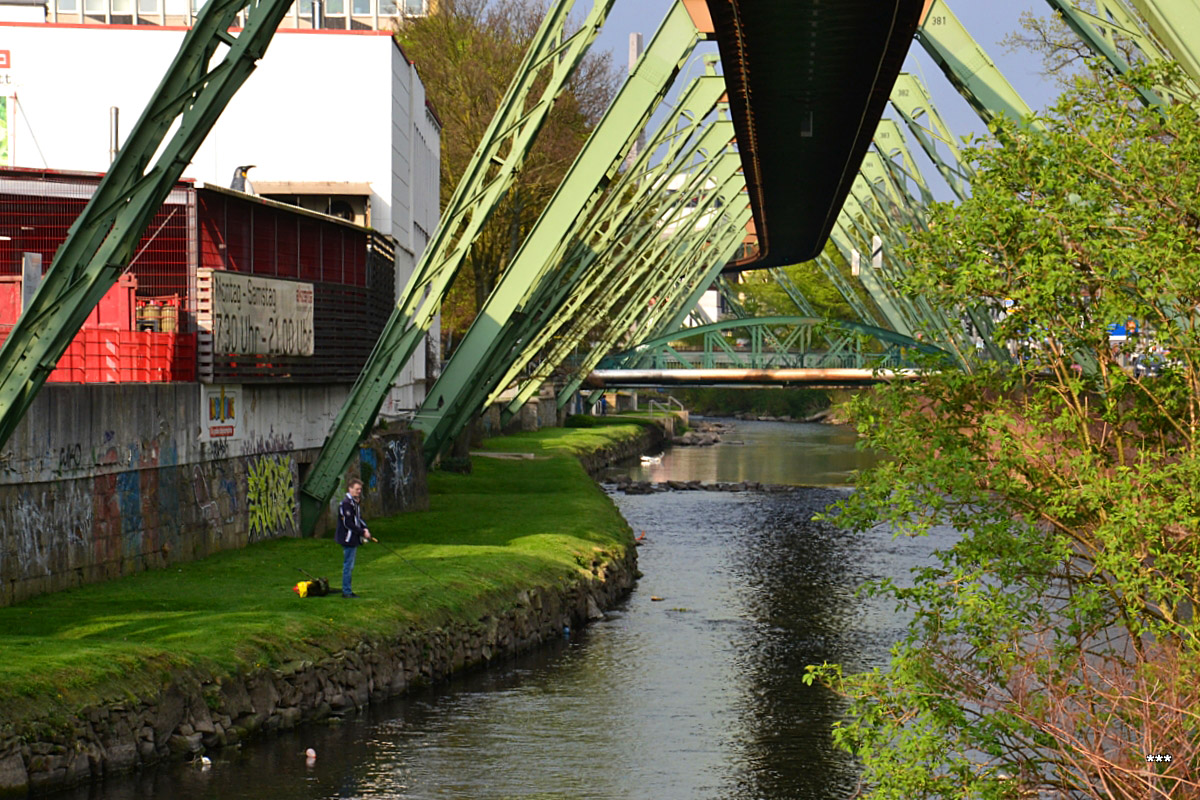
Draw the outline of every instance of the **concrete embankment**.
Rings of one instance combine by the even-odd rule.
[[[167,669],[163,653],[130,663],[127,676],[81,686],[66,675],[16,676],[17,695],[0,704],[0,796],[23,796],[92,781],[167,759],[185,759],[269,733],[348,714],[423,684],[529,649],[599,617],[630,590],[638,573],[631,533],[606,496],[587,477],[613,461],[640,453],[662,440],[659,432],[626,426],[620,428],[546,431],[490,441],[487,449],[532,451],[533,460],[478,459],[474,475],[431,475],[431,511],[371,522],[372,530],[407,553],[405,563],[420,567],[417,575],[382,550],[365,550],[354,580],[364,600],[300,599],[277,586],[262,600],[248,587],[245,603],[279,604],[278,621],[254,628],[222,630],[228,640],[206,645],[240,655],[234,666],[214,666],[214,656],[191,658],[178,646]],[[280,573],[295,549],[328,553],[329,540],[285,540],[222,555],[221,569],[253,571],[261,561]],[[162,618],[192,610],[189,581],[209,580],[206,562],[195,562],[180,573],[180,610],[162,597]],[[99,628],[117,612],[111,583],[77,589],[101,594],[104,616],[79,621],[76,630]],[[474,520],[477,539],[463,544],[458,519]],[[136,599],[140,582],[163,580],[161,570],[129,578]],[[50,685],[58,696],[28,696],[34,687]],[[60,598],[51,594],[35,601],[49,611]],[[148,642],[133,641],[130,649],[149,648]],[[23,605],[0,610],[17,616]],[[24,660],[34,671],[38,658]]]

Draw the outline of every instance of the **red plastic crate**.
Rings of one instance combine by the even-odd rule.
[[[109,289],[89,315],[82,326],[86,330],[99,329],[117,331],[129,331],[134,329],[136,303],[135,298],[138,280],[132,275],[127,274],[121,276],[117,283]]]
[[[89,365],[85,370],[85,382],[90,383],[120,383],[120,373],[119,368],[114,367],[94,366]]]
[[[83,331],[86,355],[90,357],[94,356],[107,355],[118,357],[120,352],[120,338],[118,332],[114,331],[92,330]]]

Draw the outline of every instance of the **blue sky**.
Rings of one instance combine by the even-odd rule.
[[[1030,106],[1040,110],[1052,103],[1058,93],[1054,84],[1039,75],[1040,59],[1025,53],[1008,54],[998,42],[1008,34],[1018,29],[1021,11],[1030,10],[1042,16],[1050,14],[1049,6],[1042,0],[951,0],[950,7]],[[627,69],[628,36],[632,32],[642,32],[647,43],[673,0],[616,0],[608,21],[593,47],[612,51],[614,63],[621,69]],[[947,81],[918,43],[914,42],[904,69],[922,77],[946,123],[957,136],[986,133],[986,127]],[[932,184],[939,184],[930,166],[926,174]],[[949,192],[934,191],[945,200]],[[591,4],[580,1],[576,6],[583,8]]]

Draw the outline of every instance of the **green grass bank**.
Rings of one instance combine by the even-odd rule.
[[[651,436],[644,426],[616,421],[598,427],[553,429],[487,440],[481,451],[532,454],[533,458],[474,458],[471,475],[434,471],[430,476],[430,510],[368,521],[374,535],[391,549],[369,544],[360,551],[353,581],[361,599],[301,598],[290,589],[306,570],[340,586],[341,550],[330,538],[273,540],[171,568],[43,596],[0,611],[0,795],[71,785],[148,762],[232,744],[260,732],[339,714],[480,662],[533,646],[572,622],[576,625],[629,590],[636,570],[630,529],[582,466],[637,452]]]

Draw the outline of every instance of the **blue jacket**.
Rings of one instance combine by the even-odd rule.
[[[345,547],[356,547],[361,544],[363,531],[367,528],[361,516],[360,504],[347,494],[340,504],[338,511],[336,539],[338,543]]]

